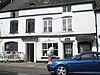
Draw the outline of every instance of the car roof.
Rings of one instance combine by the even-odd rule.
[[[89,54],[87,53],[94,54],[100,54],[100,52],[82,52],[79,54]]]

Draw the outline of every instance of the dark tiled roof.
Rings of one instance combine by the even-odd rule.
[[[0,0],[0,9],[1,9],[11,2],[11,0]]]
[[[95,0],[96,6],[95,10],[100,10],[100,0]]]
[[[46,0],[48,1],[44,0],[13,0],[13,1],[1,10],[1,12],[4,11],[19,10],[27,9],[36,8],[46,7],[59,6],[67,4],[72,4],[81,3],[95,1],[93,0]]]

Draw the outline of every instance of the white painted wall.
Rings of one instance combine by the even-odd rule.
[[[31,15],[44,14],[53,13],[57,13],[62,11],[62,7],[54,7],[50,8],[46,8],[36,9],[30,10],[32,9],[28,10],[23,10],[19,12],[19,16],[27,15]]]
[[[98,30],[97,28],[98,32],[98,35],[100,35],[100,12],[98,12],[96,16],[97,16],[97,22]]]
[[[2,50],[3,52],[5,48],[4,44],[7,42],[13,42],[11,41],[16,42],[18,42],[18,51],[21,52],[25,53],[25,49],[24,46],[25,48],[24,43],[21,39],[3,39],[2,42]]]
[[[96,14],[97,18],[97,28],[98,40],[98,49],[100,53],[100,37],[99,39],[100,33],[100,12],[99,12]]]
[[[10,12],[3,12],[5,13],[0,13],[0,18],[9,17],[10,17]]]
[[[83,4],[73,5],[72,7],[72,11],[80,11],[85,10],[89,10],[93,9],[93,7],[92,3],[87,3],[89,4]]]
[[[76,33],[95,33],[96,32],[95,27],[95,16],[93,11],[89,11],[91,12],[79,12],[73,13],[73,23],[72,21],[73,31]]]
[[[12,19],[8,19],[0,20],[0,24],[2,27],[1,32],[2,30],[2,36],[16,36],[14,35],[18,36],[25,35],[31,35],[27,33],[25,33],[26,31],[26,20],[29,19],[35,19],[35,33],[30,33],[33,35],[38,35],[45,34],[47,33],[43,33],[43,18],[48,17],[52,17],[53,19],[53,23],[52,27],[53,29],[53,33],[48,33],[51,34],[58,34],[62,33],[62,17],[65,16],[72,16],[72,30],[74,31],[69,34],[75,34],[90,33],[95,33],[95,18],[94,13],[93,11],[87,12],[78,12],[74,13],[70,12],[70,13],[68,12],[60,14],[48,15],[39,15],[39,14],[57,13],[62,12],[62,7],[56,7],[52,8],[45,8],[39,9],[23,10],[19,11],[19,16],[30,15],[37,15],[39,16],[22,17],[17,18],[13,19],[12,17]],[[18,30],[18,34],[12,35],[13,34],[9,34],[10,26],[10,21],[12,20],[18,20],[19,24],[18,26],[19,26]],[[83,6],[84,7],[84,11],[85,10],[93,9],[92,8],[91,4],[82,4],[78,5],[73,5],[72,7],[72,11],[83,10]],[[1,17],[5,17],[3,16],[5,13],[1,13],[1,15],[0,13]],[[5,15],[10,16],[9,13],[6,13],[7,14]]]

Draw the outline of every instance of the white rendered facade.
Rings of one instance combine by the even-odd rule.
[[[71,57],[72,56],[80,52],[82,51],[80,50],[91,49],[91,51],[96,51],[95,32],[96,34],[95,21],[95,15],[93,10],[92,3],[87,3],[85,4],[72,5],[71,7],[71,11],[67,12],[63,12],[63,6],[55,7],[39,8],[35,9],[19,10],[19,17],[14,18],[10,18],[10,13],[12,12],[4,12],[0,13],[0,25],[1,37],[5,37],[0,40],[0,48],[1,52],[4,51],[5,51],[5,43],[10,42],[17,42],[18,44],[18,50],[19,52],[23,52],[25,55],[25,60],[28,61],[34,61],[32,62],[41,61],[47,61],[47,56],[46,51],[49,49],[45,47],[48,46],[48,47],[52,46],[56,48],[54,49],[58,51],[55,52],[55,57],[61,58],[62,59],[68,57],[65,55],[70,54],[70,52],[66,54],[66,50],[68,52],[68,50],[71,51]],[[29,33],[26,32],[26,20],[28,20],[29,19],[34,19],[35,21],[35,32]],[[18,22],[18,33],[14,34],[10,33],[10,22],[14,20],[17,20]],[[46,24],[50,23],[46,21],[49,19],[52,20],[52,29],[49,29],[50,24],[46,26],[47,32],[45,31],[44,22],[45,21],[48,23]],[[67,20],[71,17],[71,21],[69,21],[72,26],[69,26],[65,28],[63,28],[65,22],[63,22],[63,19]],[[32,52],[32,54],[29,53]],[[87,44],[84,44],[85,43]],[[30,58],[31,57],[33,58]]]

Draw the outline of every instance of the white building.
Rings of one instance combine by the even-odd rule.
[[[97,28],[96,26],[97,36],[97,45],[98,43],[97,47],[99,52],[100,52],[100,20],[99,22],[100,18],[100,4],[99,0],[96,0],[95,5],[96,3],[95,8],[95,13],[96,21],[95,19],[96,24]]]
[[[68,0],[14,0],[0,11],[0,27],[1,35],[0,44],[0,48],[1,52],[4,51],[14,51],[23,52],[25,55],[25,59],[23,60],[36,62],[39,61],[47,61],[47,52],[50,47],[54,47],[55,49],[54,53],[55,57],[60,58],[69,58],[74,55],[83,51],[97,51],[96,46],[96,32],[95,21],[94,4],[94,0],[71,0],[72,1]]]

